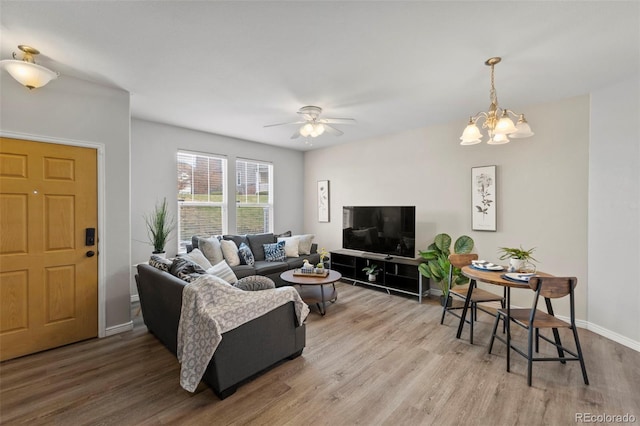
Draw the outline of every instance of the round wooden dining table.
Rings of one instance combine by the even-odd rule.
[[[480,270],[470,265],[468,265],[461,268],[462,274],[471,280],[469,284],[467,293],[456,337],[460,338],[465,322],[466,317],[474,287],[480,282],[501,286],[505,288],[505,298],[507,317],[510,318],[510,291],[512,288],[523,289],[530,289],[528,282],[521,282],[508,279],[503,277],[507,269],[499,271]],[[505,321],[506,330],[506,343],[508,348],[510,348],[510,320]],[[534,276],[552,277],[553,275],[546,273],[537,271]],[[510,350],[507,350],[507,371],[509,371],[509,366]]]

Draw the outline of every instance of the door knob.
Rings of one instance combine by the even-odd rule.
[[[95,252],[93,251],[87,251],[86,254],[87,257],[93,257],[95,254]]]

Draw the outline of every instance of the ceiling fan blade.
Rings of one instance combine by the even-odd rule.
[[[291,137],[290,139],[296,139],[300,137],[301,136],[299,131],[296,131]]]
[[[344,134],[343,132],[334,127],[330,125],[325,123],[324,125],[326,132],[327,132],[335,136],[340,136]]]
[[[356,124],[357,122],[355,119],[351,118],[325,118],[320,120],[320,121],[324,123],[337,124]]]
[[[302,124],[306,122],[304,121],[297,121],[295,122],[290,122],[278,123],[265,125],[262,127],[270,127],[286,125],[298,124]]]

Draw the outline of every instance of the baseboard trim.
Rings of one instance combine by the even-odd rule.
[[[130,321],[129,322],[122,324],[110,327],[107,327],[106,330],[105,337],[106,337],[133,330],[133,323],[134,322]]]
[[[617,333],[595,324],[589,323],[586,328],[591,331],[604,337],[614,341],[632,349],[640,353],[640,342],[631,339],[627,337]]]

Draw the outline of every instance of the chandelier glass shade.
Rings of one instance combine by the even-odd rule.
[[[34,56],[40,53],[36,48],[24,45],[17,46],[23,53],[23,59],[16,59],[15,51],[13,54],[14,59],[10,60],[4,60],[0,61],[0,67],[4,68],[18,82],[29,89],[39,88],[47,84],[52,80],[57,78],[59,74],[34,62]]]
[[[505,144],[509,142],[509,138],[526,138],[534,135],[524,115],[508,109],[499,108],[494,82],[494,66],[501,61],[501,57],[494,57],[489,59],[484,63],[491,67],[491,84],[490,97],[491,103],[488,112],[480,112],[475,115],[470,117],[469,121],[460,138],[462,145],[474,145],[482,142],[483,135],[478,127],[478,123],[483,119],[482,128],[487,130],[489,139],[487,143],[493,145]],[[518,119],[515,125],[511,117]]]

